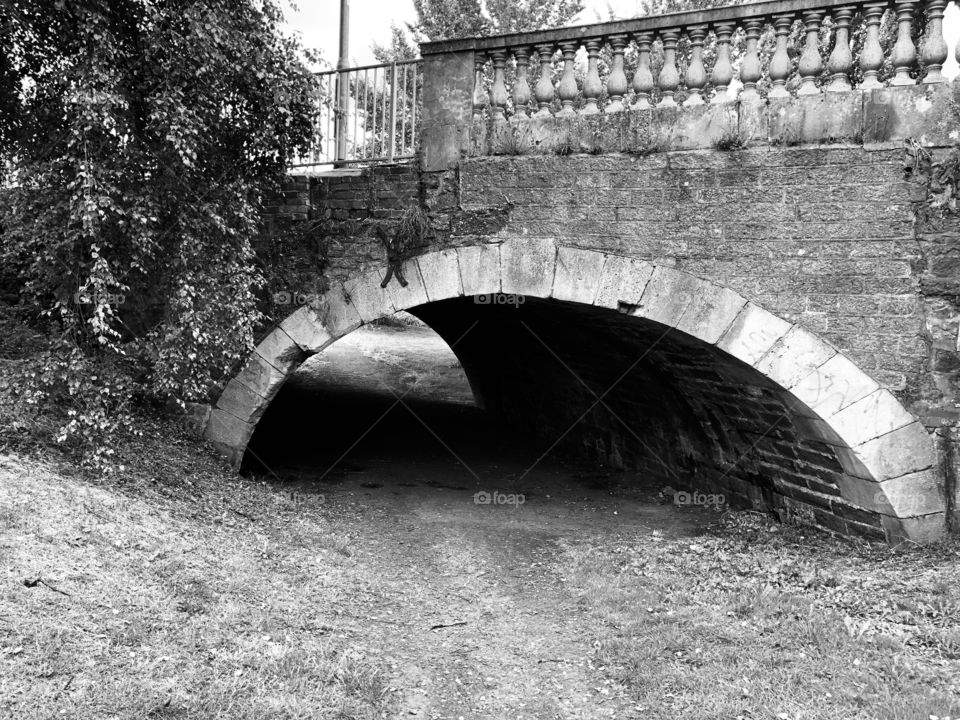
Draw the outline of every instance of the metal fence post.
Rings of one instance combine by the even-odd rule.
[[[349,71],[339,71],[337,76],[338,91],[335,106],[336,161],[342,161],[347,159],[347,135],[349,100]]]
[[[392,161],[395,155],[396,135],[397,107],[397,65],[395,61],[391,64],[391,91],[390,114],[390,123],[389,130],[390,138],[389,143],[388,158]]]

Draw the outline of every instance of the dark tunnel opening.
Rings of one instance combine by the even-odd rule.
[[[431,373],[459,370],[436,367],[436,340],[419,367],[415,350],[395,352],[405,341],[421,342],[426,330],[379,329],[387,345],[366,352],[398,356],[386,378],[374,378],[369,369],[338,367],[346,337],[304,365],[281,390],[258,425],[245,459],[246,469],[277,474],[311,472],[329,482],[355,474],[405,483],[432,482],[449,487],[544,492],[555,477],[584,481],[593,488],[649,496],[677,490],[724,496],[728,506],[795,516],[828,529],[882,538],[879,516],[844,502],[839,489],[844,471],[836,452],[807,409],[760,372],[706,343],[646,319],[596,307],[527,297],[445,299],[410,310],[440,336],[462,365],[465,378],[444,381],[459,388],[452,397],[429,391]],[[439,364],[456,365],[453,354]]]

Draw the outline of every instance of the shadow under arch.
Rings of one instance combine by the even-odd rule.
[[[812,443],[825,458],[824,471],[833,482],[818,486],[815,461],[780,443],[766,460],[762,456],[764,433],[739,427],[726,438],[752,433],[759,462],[776,487],[776,501],[786,507],[808,507],[817,523],[846,533],[881,534],[889,541],[931,542],[946,533],[945,505],[937,480],[935,447],[925,428],[898,400],[828,342],[758,306],[732,290],[684,272],[636,258],[564,246],[542,239],[511,239],[504,242],[444,249],[419,256],[405,262],[406,288],[393,283],[382,290],[383,271],[377,269],[330,288],[314,305],[299,308],[264,337],[238,374],[227,385],[206,423],[205,436],[238,468],[257,422],[288,376],[307,358],[364,324],[404,309],[422,317],[454,348],[482,402],[489,405],[492,393],[482,380],[482,368],[497,359],[496,352],[458,348],[457,336],[484,305],[530,299],[529,308],[560,307],[579,313],[582,328],[598,325],[614,329],[617,336],[645,333],[645,344],[662,335],[671,352],[658,362],[682,388],[709,435],[730,419],[721,417],[725,390],[747,382],[758,389],[757,405],[750,414],[759,416],[764,405],[778,407],[789,420],[798,446]],[[769,495],[754,493],[747,479],[740,491],[757,506],[770,505]],[[718,393],[718,401],[709,409],[696,396]],[[687,357],[713,359],[709,372]],[[733,483],[743,473],[726,471],[719,480]],[[740,459],[720,453],[717,462],[735,465]],[[476,296],[493,296],[488,304],[464,300]],[[697,375],[716,376],[708,387]],[[746,394],[738,394],[736,403],[751,403]]]

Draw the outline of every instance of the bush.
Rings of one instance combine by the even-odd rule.
[[[5,189],[0,195],[0,302],[18,302],[20,314],[52,338],[16,392],[22,418],[56,417],[54,439],[99,465],[109,458],[109,441],[129,423],[132,403],[141,397],[161,402],[209,399],[233,366],[248,353],[260,321],[256,294],[264,281],[253,260],[252,241],[260,229],[261,195],[278,188],[289,159],[307,149],[312,135],[313,78],[301,62],[299,47],[278,32],[282,16],[275,0],[9,0],[13,21],[0,23],[0,45],[9,50],[0,66],[0,157]]]

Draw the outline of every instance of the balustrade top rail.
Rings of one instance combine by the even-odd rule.
[[[786,13],[802,14],[809,11],[826,11],[836,8],[861,8],[866,6],[921,5],[921,0],[905,3],[892,0],[767,0],[760,2],[747,3],[695,11],[680,12],[622,20],[536,31],[472,38],[463,38],[424,43],[420,47],[422,56],[461,51],[483,51],[579,40],[596,39],[621,34],[631,35],[643,31],[654,31],[725,22],[736,22],[751,19],[768,19]],[[946,6],[948,0],[943,0],[939,5]]]

